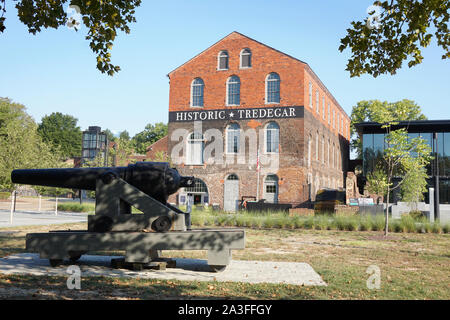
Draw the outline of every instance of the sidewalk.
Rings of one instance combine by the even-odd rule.
[[[44,225],[59,224],[70,223],[87,222],[87,213],[62,212],[60,211],[56,216],[54,212],[49,211],[45,212],[21,211],[17,211],[13,213],[13,224],[10,223],[10,211],[4,210],[0,210],[0,228],[11,227],[34,225]]]

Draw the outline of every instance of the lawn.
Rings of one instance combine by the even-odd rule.
[[[246,249],[233,251],[233,260],[286,261],[307,262],[322,276],[328,287],[314,287],[287,285],[155,280],[106,278],[102,277],[82,278],[80,290],[67,290],[65,277],[25,276],[0,275],[0,298],[55,299],[194,299],[202,298],[217,299],[450,299],[450,234],[426,233],[393,233],[385,239],[380,231],[353,231],[298,229],[258,229],[246,228]],[[85,229],[87,224],[72,224],[55,226],[23,227],[18,230],[11,228],[0,229],[0,257],[19,252],[25,252],[25,234],[31,232],[45,232],[49,230]],[[370,275],[365,272],[370,265],[377,265],[381,271],[381,289],[368,290],[366,282]],[[164,255],[170,257],[188,257],[206,259],[206,251],[165,251]]]

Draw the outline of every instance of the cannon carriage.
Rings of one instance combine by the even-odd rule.
[[[125,167],[95,168],[29,169],[12,170],[11,178],[14,183],[89,190],[95,190],[96,194],[95,215],[88,216],[88,230],[51,231],[47,233],[32,233],[26,235],[26,249],[33,252],[38,252],[41,258],[49,259],[51,265],[56,266],[66,259],[75,261],[88,252],[124,250],[126,255],[121,265],[132,266],[135,270],[162,260],[161,250],[208,250],[208,263],[213,271],[223,270],[231,261],[231,250],[245,248],[245,232],[241,229],[191,229],[190,211],[184,212],[166,202],[169,195],[175,193],[179,188],[192,186],[195,178],[180,176],[177,170],[169,167],[168,163],[148,162],[139,162]],[[140,210],[143,214],[132,214],[131,209],[132,205]],[[113,265],[118,266],[117,261],[112,261]]]

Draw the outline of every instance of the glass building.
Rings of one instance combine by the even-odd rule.
[[[428,165],[427,170],[429,176],[428,183],[428,187],[435,187],[435,178],[438,172],[439,182],[439,202],[442,204],[450,204],[450,120],[422,120],[418,121],[407,121],[401,122],[397,125],[392,127],[392,131],[401,128],[406,128],[409,138],[422,137],[428,144],[432,150],[434,160]],[[380,123],[370,122],[355,124],[356,129],[362,140],[363,177],[367,176],[367,174],[373,171],[383,155],[385,144],[385,129],[382,129]],[[425,196],[425,201],[429,202],[428,193]]]
[[[99,153],[103,153],[103,159],[105,159],[105,166],[107,166],[107,137],[105,133],[101,131],[101,127],[95,126],[90,126],[87,131],[84,131],[82,135],[82,163],[85,163],[87,161],[92,161]]]

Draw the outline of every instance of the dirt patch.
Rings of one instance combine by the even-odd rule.
[[[397,236],[387,235],[389,236],[379,235],[375,235],[367,238],[367,240],[384,241],[397,241],[401,240],[401,238]]]

